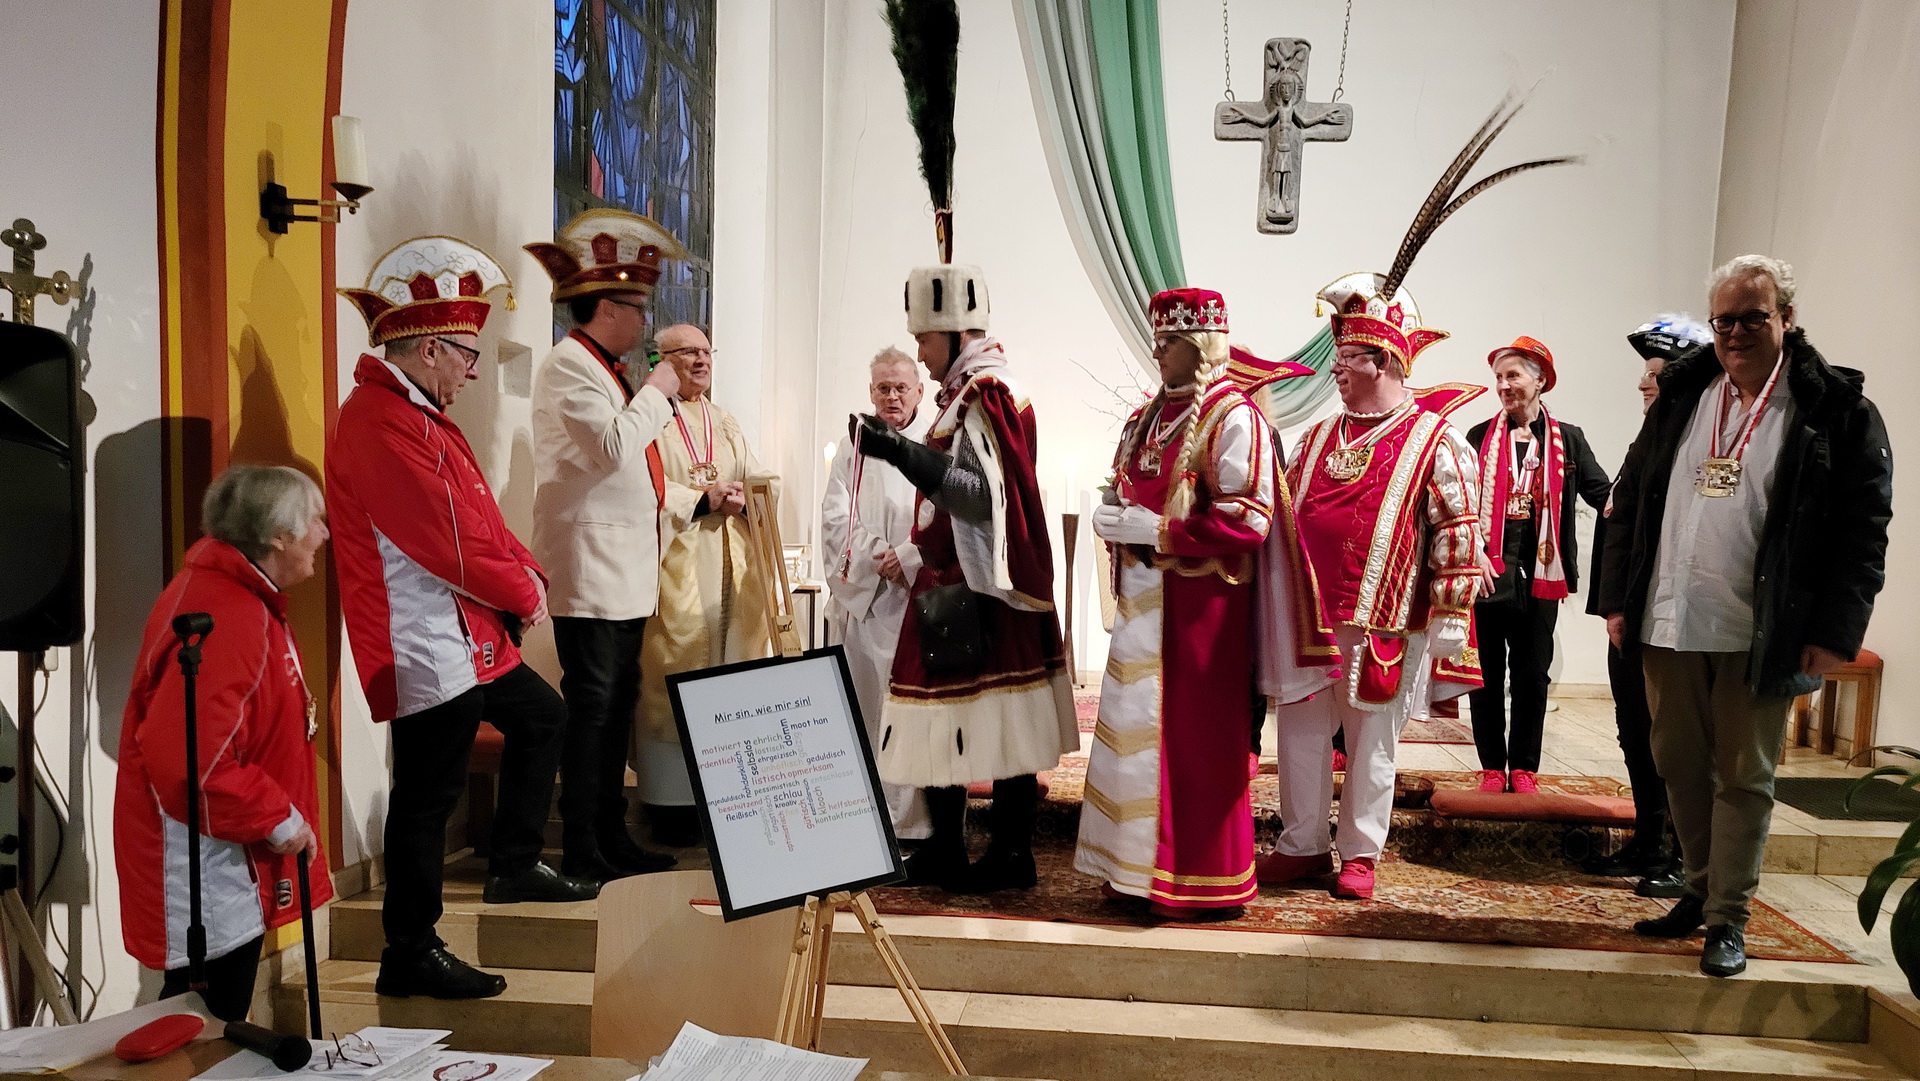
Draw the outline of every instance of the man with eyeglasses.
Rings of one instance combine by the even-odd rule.
[[[566,877],[539,860],[567,714],[561,696],[520,658],[518,633],[548,619],[547,577],[531,552],[510,532],[467,441],[446,410],[478,373],[479,333],[490,311],[487,292],[510,287],[504,272],[486,252],[449,237],[421,237],[398,246],[375,267],[364,289],[341,290],[369,322],[369,339],[384,355],[362,354],[355,371],[355,389],[342,405],[327,451],[327,505],[345,623],[372,718],[390,725],[392,778],[385,824],[384,950],[375,989],[381,995],[467,999],[499,995],[507,981],[460,961],[434,932],[441,913],[447,820],[466,787],[469,751],[483,719],[505,736],[484,899],[490,903],[585,900],[597,896],[598,883]]]
[[[647,621],[656,611],[666,477],[656,438],[670,418],[680,379],[671,364],[647,370],[626,359],[645,338],[647,302],[665,259],[686,257],[686,251],[664,228],[644,216],[619,209],[594,209],[581,214],[559,231],[558,242],[525,245],[554,279],[553,301],[565,306],[576,327],[552,347],[535,376],[531,401],[536,473],[532,546],[551,577],[549,602],[569,719],[561,764],[562,872],[600,882],[672,868],[675,857],[642,849],[629,834],[625,778],[633,711],[639,695],[641,646]]]
[[[1615,647],[1640,642],[1652,719],[1652,748],[1682,852],[1687,889],[1666,916],[1636,923],[1635,932],[1652,937],[1686,938],[1707,927],[1700,971],[1725,978],[1745,970],[1744,930],[1769,830],[1776,767],[1792,702],[1857,655],[1884,575],[1893,470],[1887,431],[1858,371],[1828,365],[1795,322],[1793,269],[1776,258],[1744,254],[1717,268],[1709,280],[1713,341],[1667,362],[1659,377],[1659,392],[1617,478],[1598,599]]]
[[[632,758],[653,841],[671,847],[692,847],[700,842],[694,795],[665,683],[669,674],[762,657],[770,652],[761,569],[753,564],[745,517],[747,483],[757,480],[773,481],[778,494],[777,477],[758,462],[736,418],[711,399],[715,358],[711,342],[698,327],[680,323],[658,330],[654,341],[663,363],[677,371],[680,386],[657,438],[664,470],[664,513],[659,578],[659,612],[646,628],[642,650],[641,705],[634,720],[638,731]]]
[[[822,512],[820,556],[831,597],[829,616],[842,643],[863,720],[874,748],[880,747],[880,722],[911,586],[922,560],[911,539],[917,489],[894,465],[859,454],[856,435],[851,434],[838,445],[831,467]],[[912,357],[890,346],[871,360],[869,394],[875,418],[912,441],[922,442],[931,420],[919,410],[925,389]],[[921,788],[882,783],[897,837],[905,840],[925,840],[932,832]]]
[[[1331,319],[1336,353],[1334,376],[1344,409],[1306,431],[1287,473],[1300,537],[1323,602],[1325,626],[1342,665],[1344,686],[1276,708],[1283,832],[1255,872],[1263,885],[1323,879],[1339,868],[1330,893],[1344,899],[1371,899],[1391,822],[1399,734],[1414,713],[1480,686],[1472,611],[1486,570],[1477,518],[1478,458],[1449,416],[1483,392],[1481,388],[1454,383],[1417,391],[1406,382],[1421,353],[1450,335],[1427,324],[1411,295],[1384,275],[1361,272],[1344,276],[1320,290],[1319,299]],[[1334,798],[1330,745],[1336,733],[1344,733],[1347,761],[1332,844],[1326,826]]]

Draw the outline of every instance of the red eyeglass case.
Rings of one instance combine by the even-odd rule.
[[[163,1017],[140,1027],[129,1033],[116,1043],[114,1053],[120,1060],[131,1063],[151,1061],[179,1049],[199,1035],[205,1026],[205,1019],[195,1014],[183,1013]]]

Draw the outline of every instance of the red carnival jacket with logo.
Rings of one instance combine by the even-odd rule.
[[[513,669],[521,659],[507,632],[503,613],[524,620],[537,611],[541,596],[527,570],[545,577],[533,555],[509,530],[463,434],[451,420],[392,364],[363,354],[355,371],[356,388],[342,406],[327,453],[327,506],[343,612],[358,673],[375,720],[407,716],[448,701]]]
[[[196,681],[198,765],[201,773],[202,896],[209,957],[214,959],[299,916],[296,855],[274,855],[265,842],[290,838],[302,819],[319,832],[314,756],[307,732],[307,695],[296,645],[286,621],[287,599],[238,549],[210,537],[195,544],[150,613],[126,705],[120,737],[113,823],[124,940],[129,953],[149,969],[184,967],[189,906],[185,819],[187,814],[183,683],[171,621],[182,612],[206,612],[213,618]],[[316,853],[310,866],[315,906],[333,897],[324,853]]]

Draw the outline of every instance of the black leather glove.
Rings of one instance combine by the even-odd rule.
[[[951,462],[946,454],[905,437],[874,416],[863,415],[858,418],[859,447],[862,453],[893,465],[920,491],[930,496],[939,494]]]

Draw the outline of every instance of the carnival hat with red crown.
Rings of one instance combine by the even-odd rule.
[[[1495,349],[1488,354],[1488,362],[1491,368],[1504,355],[1511,353],[1532,361],[1539,366],[1542,383],[1541,394],[1552,390],[1557,381],[1554,360],[1550,351],[1544,344],[1533,338],[1524,335],[1518,337],[1509,345]]]
[[[582,212],[559,231],[559,243],[537,242],[523,246],[540,262],[554,281],[552,299],[556,302],[584,296],[614,293],[637,293],[649,296],[659,279],[662,259],[688,259],[688,252],[665,228],[646,216],[620,209],[604,208]]]
[[[1166,332],[1230,332],[1224,297],[1216,291],[1193,288],[1180,288],[1161,292],[1150,300],[1148,312],[1151,332],[1157,335]],[[1316,374],[1312,367],[1290,360],[1271,361],[1261,358],[1238,346],[1230,346],[1225,377],[1250,394],[1269,384],[1285,379]]]
[[[497,262],[480,248],[447,236],[423,236],[404,241],[381,257],[369,274],[365,288],[337,290],[355,305],[369,324],[369,344],[376,347],[398,339],[436,334],[479,334],[492,308],[487,294],[501,286],[508,288],[507,305],[512,306],[511,281]]]
[[[1148,310],[1151,332],[1155,334],[1166,332],[1228,332],[1227,310],[1222,295],[1212,290],[1192,288],[1180,288],[1161,292],[1151,299]]]
[[[1504,180],[1533,169],[1579,161],[1574,157],[1562,156],[1527,162],[1496,171],[1460,192],[1468,174],[1504,128],[1524,106],[1527,99],[1510,94],[1500,102],[1444,172],[1417,213],[1387,275],[1362,272],[1346,275],[1320,290],[1317,313],[1331,316],[1336,346],[1350,343],[1368,345],[1397,357],[1409,374],[1418,355],[1426,348],[1450,335],[1424,325],[1416,303],[1401,287],[1415,257],[1440,224],[1471,199]]]
[[[1384,289],[1386,277],[1376,273],[1360,272],[1346,275],[1325,287],[1319,292],[1316,314],[1331,317],[1336,348],[1346,344],[1361,344],[1382,350],[1398,358],[1406,371],[1410,372],[1419,353],[1429,346],[1450,336],[1447,332],[1423,326],[1419,309],[1413,298],[1403,289],[1394,289],[1389,295]]]

